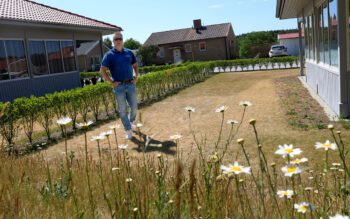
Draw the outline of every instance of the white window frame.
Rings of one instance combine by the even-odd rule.
[[[185,52],[188,53],[192,53],[192,44],[188,43],[186,44],[185,45]],[[189,49],[188,50],[188,48],[189,48]]]
[[[203,52],[206,51],[207,51],[207,46],[205,41],[201,41],[203,42],[199,42],[199,51]],[[205,48],[203,49],[201,49],[201,44],[204,44],[205,46]]]

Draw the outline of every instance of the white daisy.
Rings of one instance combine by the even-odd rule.
[[[139,122],[136,124],[137,129],[138,128],[144,127],[143,126],[143,124]]]
[[[91,141],[98,141],[106,139],[105,138],[105,136],[99,135],[97,136],[93,136],[91,139]]]
[[[335,216],[330,216],[329,219],[349,219],[349,216],[345,215],[336,214]]]
[[[283,146],[279,145],[278,147],[280,148],[274,153],[277,154],[282,155],[283,159],[284,158],[288,156],[293,157],[296,155],[298,155],[302,153],[302,150],[298,148],[296,148],[294,149],[292,144],[290,145],[284,144]]]
[[[58,118],[57,122],[59,125],[64,126],[70,123],[71,121],[72,123],[72,119],[68,117],[63,117],[59,119]]]
[[[308,158],[300,158],[302,159],[297,158],[293,160],[289,163],[296,165],[298,165],[302,163],[308,162]]]
[[[334,143],[332,143],[328,140],[324,143],[317,142],[315,145],[315,148],[318,149],[322,148],[326,151],[328,151],[330,149],[335,150],[337,149],[337,145]]]
[[[294,204],[294,208],[298,211],[297,212],[304,214],[309,210],[310,210],[311,206],[310,203],[304,202],[298,204]]]
[[[217,113],[221,113],[225,112],[228,108],[227,106],[222,106],[218,108],[214,111]]]
[[[118,148],[123,150],[127,149],[128,145],[126,144],[120,144],[122,145],[118,145]]]
[[[233,165],[231,164],[230,164],[227,166],[221,165],[221,167],[220,167],[224,174],[226,174],[233,173],[238,174],[242,173],[251,174],[251,167],[246,167],[239,165],[239,164],[236,160]]]
[[[298,167],[289,166],[285,166],[281,168],[282,172],[286,175],[284,176],[290,177],[296,174],[300,174],[302,171],[302,169]]]
[[[249,101],[240,101],[239,105],[245,107],[253,106],[251,105],[253,104]]]
[[[93,124],[93,121],[89,121],[87,122],[77,123],[78,128],[82,129],[86,129],[91,125]]]
[[[238,121],[237,120],[233,120],[231,119],[227,121],[227,124],[232,124],[230,125],[238,124]]]
[[[189,112],[195,112],[195,108],[191,107],[192,106],[189,106],[185,107],[185,110]]]
[[[100,133],[101,136],[108,136],[113,134],[112,130],[108,130],[108,131]]]
[[[294,195],[294,191],[292,190],[279,190],[277,193],[277,194],[280,198],[284,198],[285,197],[289,199]]]

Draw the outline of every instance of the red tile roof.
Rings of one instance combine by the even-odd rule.
[[[278,38],[279,40],[282,39],[290,39],[299,38],[299,33],[288,33],[284,34],[278,34]],[[302,37],[304,37],[303,33],[302,32]]]
[[[56,24],[72,26],[78,26],[83,27],[104,29],[114,31],[122,29],[115,25],[93,19],[59,9],[42,4],[37,3],[29,0],[0,0],[0,20],[10,20],[28,22],[35,23]]]
[[[208,39],[224,37],[227,37],[231,26],[231,23],[225,23],[221,24],[211,25],[205,26],[206,29],[198,31],[201,33],[197,33],[196,29],[190,28],[180,29],[161,32],[152,33],[150,37],[146,40],[145,45],[159,45],[187,41],[191,41]]]

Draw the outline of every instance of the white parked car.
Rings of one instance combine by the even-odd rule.
[[[287,49],[285,46],[281,45],[273,45],[275,46],[271,46],[271,48],[269,52],[269,57],[284,56],[288,56]]]

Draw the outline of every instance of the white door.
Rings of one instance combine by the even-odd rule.
[[[177,63],[182,61],[181,56],[181,50],[179,49],[174,49],[173,51],[174,63]]]

